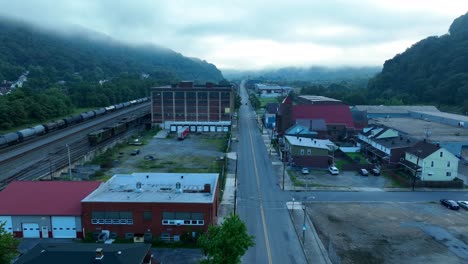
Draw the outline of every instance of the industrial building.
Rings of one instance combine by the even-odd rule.
[[[94,191],[101,183],[96,181],[17,181],[9,184],[0,194],[0,221],[6,222],[5,229],[8,233],[12,233],[15,237],[34,238],[82,238],[83,232],[81,221],[81,200]]]
[[[232,86],[228,85],[217,85],[209,83],[202,85],[196,85],[192,82],[182,82],[176,85],[164,86],[151,88],[151,103],[152,124],[160,126],[168,130],[174,122],[182,122],[186,125],[191,125],[195,126],[201,122],[231,122],[231,115],[234,110],[234,94]]]
[[[82,214],[83,228],[97,237],[103,232],[107,232],[110,238],[120,237],[129,239],[137,237],[148,241],[156,237],[165,240],[178,241],[183,233],[201,232],[206,231],[209,225],[216,225],[219,199],[219,192],[218,173],[134,173],[130,174],[118,174],[114,176],[88,196],[82,200]]]

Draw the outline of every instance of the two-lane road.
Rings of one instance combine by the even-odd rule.
[[[282,192],[276,184],[275,172],[272,171],[272,167],[256,122],[254,113],[249,106],[244,104],[248,101],[246,92],[242,84],[241,90],[242,104],[240,111],[239,138],[239,164],[238,177],[239,181],[238,196],[238,212],[240,216],[246,223],[249,233],[254,235],[256,245],[247,252],[243,259],[243,263],[307,263],[285,206],[285,202],[288,198],[288,194]]]

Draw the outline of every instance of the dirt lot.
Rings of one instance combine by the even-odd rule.
[[[224,156],[223,150],[225,139],[225,135],[194,135],[189,136],[184,140],[178,140],[173,136],[163,139],[151,138],[146,145],[126,147],[115,160],[117,164],[110,170],[109,174],[140,172],[150,171],[153,172],[196,172],[200,173],[207,172],[217,172],[222,164],[220,157]],[[140,150],[140,154],[134,155],[130,153],[136,149]]]
[[[468,211],[462,209],[458,211],[452,211],[437,203],[312,203],[308,208],[308,214],[313,221],[325,248],[330,252],[335,251],[341,263],[356,263],[360,264],[381,263],[468,263]]]

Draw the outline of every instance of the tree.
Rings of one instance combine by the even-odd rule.
[[[6,232],[4,228],[4,227],[6,223],[4,222],[0,222],[0,263],[11,263],[12,260],[16,257],[17,253],[17,247],[19,243],[19,241],[14,238],[12,234]]]
[[[254,237],[248,234],[245,224],[237,215],[231,214],[223,223],[221,226],[210,226],[208,230],[205,234],[201,235],[198,241],[199,246],[203,249],[208,258],[201,263],[218,264],[236,264],[241,262],[241,257],[244,255],[248,248],[254,245]]]

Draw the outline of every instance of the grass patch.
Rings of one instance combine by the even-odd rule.
[[[345,154],[351,158],[351,159],[355,161],[359,164],[369,164],[369,163],[364,157],[361,153],[355,152],[353,153],[347,153]]]
[[[261,106],[261,108],[265,107],[268,103],[278,103],[278,99],[276,97],[270,98],[262,98],[257,96],[258,100],[259,99]]]
[[[298,179],[297,174],[296,176],[296,172],[292,171],[288,171],[288,175],[290,176],[290,180],[291,180],[294,186],[302,187],[305,186],[305,183]]]
[[[350,164],[350,162],[346,160],[342,159],[338,159],[340,160],[335,159],[335,163],[336,167],[340,170],[342,170],[342,166],[345,164]]]

